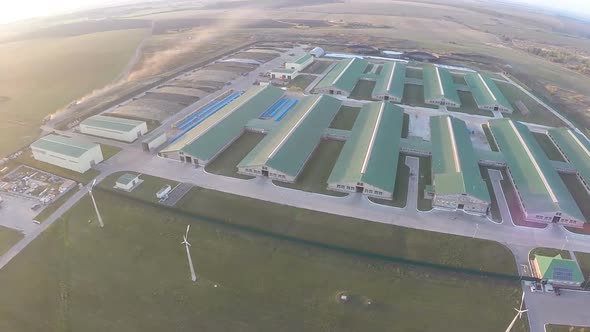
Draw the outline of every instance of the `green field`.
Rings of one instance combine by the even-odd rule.
[[[354,88],[350,94],[350,98],[360,100],[367,100],[371,101],[375,99],[372,98],[372,93],[376,83],[375,81],[363,80],[359,80]]]
[[[549,159],[552,160],[565,162],[565,160],[557,148],[551,140],[547,135],[543,133],[533,132],[533,135],[538,143],[541,147]]]
[[[431,158],[427,157],[419,157],[419,168],[418,191],[418,202],[417,206],[419,211],[427,211],[432,210],[432,200],[424,198],[424,192],[427,185],[432,185],[432,173]]]
[[[511,104],[514,110],[513,114],[504,114],[505,117],[515,120],[555,127],[564,126],[563,122],[543,106],[512,84],[496,81],[495,83],[503,94]],[[522,101],[528,109],[530,113],[527,115],[523,115],[516,106],[516,101]]]
[[[237,166],[256,145],[264,138],[265,134],[250,132],[245,132],[235,141],[209,164],[205,168],[206,171],[210,173],[215,174],[234,177],[244,179],[251,179],[255,177],[238,174],[237,171]]]
[[[534,248],[529,254],[529,260],[533,260],[536,254],[537,255],[546,256],[550,257],[554,257],[559,254],[564,258],[567,259],[571,259],[571,256],[568,250],[562,250],[551,248]]]
[[[96,196],[100,205],[112,207],[102,211],[107,226],[101,230],[96,223],[89,199],[85,199],[45,232],[0,272],[0,330],[7,331],[164,331],[385,331],[394,326],[401,331],[473,331],[485,326],[491,330],[501,330],[512,317],[512,307],[517,306],[521,292],[516,281],[503,281],[404,265],[246,231],[212,222],[217,217],[229,222],[272,223],[276,230],[307,230],[307,234],[329,241],[342,241],[347,238],[364,244],[375,237],[383,237],[382,245],[401,249],[411,255],[436,253],[437,258],[465,263],[466,259],[479,265],[503,263],[513,268],[514,262],[508,250],[490,242],[377,225],[307,211],[288,208],[204,190],[195,190],[181,205],[203,214],[203,218],[186,216],[98,190]],[[189,239],[199,281],[194,285],[189,279],[185,248],[179,244],[187,224],[192,224]],[[349,302],[340,303],[337,296],[343,292],[349,296]],[[324,236],[330,229],[336,229],[334,235]],[[526,331],[520,325],[512,331]]]
[[[586,190],[584,186],[575,174],[569,174],[559,173],[559,175],[573,197],[578,206],[586,220],[590,220],[590,204],[587,203],[590,202],[590,196]],[[575,232],[576,230],[572,228],[567,228]]]
[[[448,109],[451,111],[461,112],[475,115],[479,115],[484,116],[493,117],[493,113],[489,111],[481,110],[479,109],[475,100],[470,92],[462,91],[457,91],[461,101],[461,108],[453,108],[449,107]]]
[[[3,254],[15,244],[23,238],[23,234],[18,231],[6,227],[0,226],[0,256]]]
[[[409,126],[410,118],[409,114],[405,113],[404,112],[403,117],[402,133],[401,136],[403,138],[407,138],[409,134]]]
[[[289,83],[288,88],[291,89],[302,91],[304,91],[308,86],[310,84],[316,79],[316,77],[312,75],[299,75]]]
[[[590,253],[576,252],[575,251],[575,256],[581,269],[586,282],[584,285],[587,289],[589,284],[587,283],[590,279]]]
[[[340,197],[346,196],[348,194],[327,190],[327,181],[345,142],[332,140],[322,140],[302,170],[294,184],[277,181],[272,182],[279,186],[294,189]]]
[[[480,166],[480,173],[483,179],[486,183],[491,200],[490,210],[491,218],[494,221],[500,223],[502,222],[502,218],[500,212],[498,204],[489,175],[488,171],[489,167]]]
[[[100,144],[104,160],[108,160],[109,159],[121,151],[121,148],[109,145],[104,144]]]
[[[421,107],[429,108],[438,109],[439,106],[426,104],[424,101],[424,87],[421,85],[405,84],[404,95],[402,99],[402,103],[407,105]]]
[[[590,332],[590,327],[578,327],[562,325],[553,325],[551,324],[546,326],[546,332]]]
[[[44,117],[93,91],[106,85],[116,79],[133,56],[136,48],[144,37],[145,31],[140,29],[103,32],[71,37],[30,39],[23,41],[0,44],[0,97],[3,120],[0,124],[0,132],[11,139],[0,139],[0,156],[8,154],[33,141],[40,132],[39,127]]]
[[[373,198],[369,198],[371,201],[379,204],[392,206],[404,208],[407,204],[408,188],[409,185],[410,169],[405,163],[407,155],[403,154],[400,154],[398,161],[396,180],[394,191],[393,198],[392,200],[388,200]]]
[[[347,130],[351,130],[358,115],[361,109],[357,107],[345,106],[341,106],[338,112],[331,123],[330,128],[337,129]]]
[[[490,129],[488,125],[486,124],[482,124],[482,127],[485,135],[487,139],[489,145],[492,151],[499,152],[499,149],[494,139]]]

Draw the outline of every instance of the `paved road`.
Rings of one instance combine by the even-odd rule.
[[[502,220],[502,223],[514,225],[507,202],[506,198],[502,189],[500,181],[504,179],[501,172],[497,170],[492,169],[488,169],[489,176],[500,212]]]
[[[562,290],[560,297],[550,293],[532,293],[529,288],[525,292],[525,301],[528,311],[527,313],[531,332],[545,332],[545,324],[558,324],[578,326],[586,326],[590,327],[590,316],[589,312],[590,298],[590,293],[577,291]]]
[[[417,211],[417,205],[419,190],[418,184],[419,168],[419,158],[407,156],[405,162],[405,164],[409,167],[410,171],[410,176],[408,186],[408,193],[407,198],[406,209],[413,211]]]

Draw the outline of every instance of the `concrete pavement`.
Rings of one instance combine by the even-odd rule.
[[[410,171],[410,176],[409,178],[406,208],[412,211],[417,211],[417,205],[419,190],[418,184],[419,168],[419,158],[407,156],[405,162],[405,164],[409,167]]]
[[[488,169],[489,176],[500,212],[502,220],[502,223],[514,225],[510,211],[507,202],[506,198],[502,189],[500,181],[504,179],[501,172],[497,170],[492,169]]]

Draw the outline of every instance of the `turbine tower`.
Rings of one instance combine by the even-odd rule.
[[[529,310],[522,310],[524,298],[524,292],[523,292],[521,300],[520,309],[518,309],[514,308],[514,309],[517,313],[506,330],[506,332],[510,332],[517,319],[520,319],[523,313],[527,312]]]
[[[186,249],[189,266],[189,267],[191,274],[191,279],[194,283],[197,280],[196,273],[195,273],[193,264],[189,248],[191,246],[189,242],[187,241],[188,233],[190,228],[190,224],[188,225],[187,226],[186,233],[183,237],[183,242],[182,240],[181,244],[184,244]]]
[[[96,179],[95,179],[89,188],[88,191],[94,206],[97,217],[99,223],[101,228],[105,226],[104,225],[102,218],[98,209],[97,204],[93,195],[92,192],[93,189],[96,184]]]

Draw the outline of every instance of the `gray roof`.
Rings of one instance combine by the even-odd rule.
[[[481,177],[477,158],[474,151],[467,127],[464,121],[446,115],[430,117],[430,121],[432,148],[432,167],[436,195],[466,194],[485,202],[490,203],[491,201],[486,184]]]
[[[88,118],[80,123],[83,125],[109,131],[124,132],[122,133],[128,132],[146,123],[143,121],[134,120],[109,116],[97,115]]]
[[[350,136],[343,148],[329,178],[327,183],[353,183],[362,182],[390,193],[394,192],[399,155],[399,148],[403,123],[403,110],[398,106],[385,102],[372,102],[363,106],[355,122]]]
[[[504,155],[510,172],[525,207],[528,213],[548,213],[561,212],[572,218],[583,221],[584,217],[567,188],[553,167],[547,156],[526,126],[508,119],[489,120],[489,127],[499,148]]]
[[[94,143],[90,143],[67,137],[53,134],[50,134],[46,136],[41,138],[35,142],[31,144],[31,148],[41,149],[68,156],[73,157],[79,157],[91,149],[92,149],[100,145]]]

